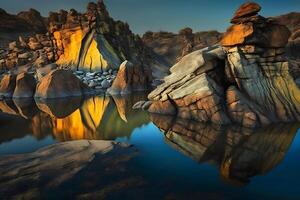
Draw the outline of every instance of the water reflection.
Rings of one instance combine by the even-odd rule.
[[[22,138],[29,134],[40,140],[45,138],[51,136],[57,141],[65,141],[85,139],[94,140],[113,140],[117,138],[124,137],[130,138],[134,129],[148,123],[151,120],[163,132],[166,143],[174,148],[178,151],[200,163],[207,163],[217,166],[220,172],[222,179],[233,184],[242,185],[247,183],[254,176],[267,173],[279,164],[285,156],[296,134],[299,124],[281,124],[258,130],[243,129],[239,127],[229,127],[225,128],[208,124],[203,124],[165,116],[151,114],[149,119],[147,112],[132,110],[132,106],[138,101],[146,99],[146,95],[133,95],[135,96],[117,97],[98,96],[85,99],[78,98],[64,99],[52,101],[41,101],[35,102],[32,100],[6,100],[0,102],[0,108],[3,112],[0,116],[0,133],[0,144],[18,138]]]
[[[11,100],[6,100],[0,101],[0,109],[3,113],[0,115],[1,121],[5,120],[10,122],[0,127],[1,136],[0,143],[10,140],[13,134],[16,138],[23,137],[28,134],[32,134],[36,139],[42,139],[51,134],[57,141],[66,141],[83,139],[106,140],[112,140],[121,137],[130,137],[133,129],[149,122],[149,117],[145,112],[131,110],[132,106],[138,101],[146,99],[144,94],[125,97],[114,97],[96,96],[84,100],[80,98],[74,98],[33,102],[35,100],[29,99],[15,101]],[[14,118],[5,116],[6,113],[17,117]],[[14,130],[14,134],[6,133],[10,129]],[[22,121],[22,125],[18,124]]]
[[[217,166],[223,179],[231,184],[242,185],[248,183],[251,177],[261,174],[265,174],[277,166],[283,159],[293,141],[300,124],[280,124],[257,130],[251,130],[238,127],[228,127],[224,128],[216,126],[178,119],[173,119],[167,116],[155,115],[151,114],[150,118],[161,130],[165,136],[166,143],[182,153],[201,163],[209,163]]]

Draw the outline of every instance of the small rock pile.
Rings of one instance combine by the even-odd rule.
[[[105,90],[111,86],[113,81],[116,77],[117,73],[117,70],[115,70],[109,69],[108,71],[98,72],[92,72],[78,71],[74,71],[74,75],[76,75],[80,80],[91,88],[95,89],[96,90]]]

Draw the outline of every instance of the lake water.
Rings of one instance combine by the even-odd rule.
[[[36,102],[32,100],[20,101],[1,101],[0,106],[0,156],[16,154],[30,153],[48,145],[60,142],[85,139],[94,140],[113,140],[133,144],[138,153],[131,159],[120,165],[111,164],[116,173],[112,174],[103,172],[101,168],[101,158],[96,159],[87,167],[83,169],[64,184],[54,187],[41,183],[39,187],[35,185],[42,197],[52,199],[73,199],[81,195],[98,191],[101,199],[300,199],[300,133],[298,124],[279,124],[256,131],[244,129],[237,127],[220,127],[172,118],[167,116],[151,115],[143,111],[135,111],[131,109],[135,102],[145,99],[145,94],[125,97],[94,97],[84,100],[77,98],[44,102]],[[5,191],[4,187],[14,187],[10,180],[4,180],[0,178],[1,191]],[[5,199],[7,194],[2,192],[0,199]],[[18,194],[22,189],[17,187],[14,192]],[[40,183],[35,179],[34,183]]]

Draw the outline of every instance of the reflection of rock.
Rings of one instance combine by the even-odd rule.
[[[82,99],[81,97],[74,97],[70,98],[66,98],[51,100],[52,99],[44,100],[36,100],[38,108],[42,111],[48,114],[49,116],[57,118],[64,118],[68,116],[73,113],[76,109],[80,107]]]
[[[22,138],[28,135],[31,131],[31,129],[29,121],[17,115],[13,115],[0,112],[0,144],[14,140],[20,138]]]
[[[77,96],[81,96],[86,92],[87,86],[84,85],[71,71],[59,69],[60,70],[54,70],[50,73],[41,79],[37,86],[35,97],[44,99],[59,98]]]
[[[251,177],[259,174],[263,174],[269,172],[279,164],[280,164],[288,150],[297,132],[299,125],[293,125],[281,124],[283,125],[271,126],[264,129],[258,130],[253,134],[249,136],[244,138],[244,141],[228,149],[228,150],[224,156],[220,168],[222,176],[228,180],[236,180],[240,182],[248,182]],[[227,134],[230,135],[230,129]]]
[[[76,141],[56,144],[29,154],[5,156],[0,157],[0,193],[7,198],[23,198],[38,199],[43,198],[47,193],[49,198],[49,193],[46,191],[56,190],[68,181],[73,181],[72,184],[73,187],[78,176],[82,177],[89,168],[93,163],[97,163],[98,167],[101,166],[102,171],[97,168],[97,177],[101,179],[101,184],[110,184],[104,180],[106,176],[107,170],[109,170],[110,177],[120,173],[120,170],[110,171],[109,169],[112,163],[116,164],[120,167],[125,165],[125,163],[135,156],[134,149],[122,144],[117,144],[110,141],[89,141],[83,140],[81,141]],[[56,195],[65,196],[65,194],[56,193]],[[81,181],[75,184],[82,184],[82,178]],[[82,192],[81,189],[78,193]]]
[[[53,127],[51,132],[54,134],[55,138],[61,141],[65,141],[83,139],[99,139],[99,136],[97,134],[97,129],[110,102],[110,98],[106,97],[93,97],[84,101],[80,107],[76,109],[73,113],[60,119],[55,117],[51,119]]]
[[[254,130],[237,127],[230,127],[226,128],[179,119],[175,119],[165,116],[151,114],[151,120],[164,132],[167,143],[177,150],[199,162],[207,162],[216,165],[220,168],[220,172],[223,177],[230,182],[235,183],[247,183],[251,177],[268,172],[280,163],[288,150],[300,125],[282,124],[272,126],[262,129]]]
[[[24,118],[26,119],[30,119],[35,116],[38,112],[38,109],[35,103],[34,99],[30,98],[27,98],[23,99],[13,99],[13,101],[18,110],[18,114]]]
[[[129,115],[133,112],[132,108],[135,103],[142,99],[146,99],[146,95],[142,94],[137,94],[139,95],[127,96],[122,96],[124,97],[118,96],[112,96],[113,99],[120,117],[123,121],[128,122],[127,117]]]
[[[131,108],[135,102],[145,98],[143,95],[142,96],[130,97],[114,97],[114,101],[109,97],[94,97],[84,100],[82,104],[79,107],[80,99],[74,99],[74,103],[70,103],[69,100],[62,101],[53,100],[42,103],[38,102],[38,107],[47,114],[40,114],[34,117],[32,124],[33,131],[36,135],[40,135],[43,132],[47,132],[47,134],[52,134],[58,141],[65,141],[83,139],[114,139],[117,137],[129,137],[134,128],[148,122],[148,119],[146,113],[138,111],[132,111]]]
[[[144,95],[133,95],[135,96],[113,97],[115,104],[111,104],[112,107],[107,109],[103,118],[102,122],[98,128],[99,135],[101,139],[110,140],[115,139],[118,137],[130,137],[134,129],[148,123],[149,122],[149,118],[147,113],[142,111],[135,111],[131,109],[134,104],[138,101],[146,99]]]
[[[146,99],[145,95],[141,94],[132,96],[104,97],[96,96],[84,100],[78,97],[57,99],[48,99],[46,100],[36,99],[36,104],[34,104],[33,100],[27,99],[23,100],[19,99],[0,101],[0,111],[9,114],[22,117],[29,120],[27,122],[32,131],[28,131],[27,135],[31,132],[38,139],[43,138],[48,135],[52,135],[56,139],[60,141],[64,141],[84,139],[98,139],[111,140],[120,137],[130,137],[133,129],[149,122],[148,114],[142,111],[135,111],[131,109],[135,102]]]

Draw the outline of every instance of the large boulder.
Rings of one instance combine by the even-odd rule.
[[[120,66],[119,70],[115,79],[112,85],[108,90],[108,93],[113,95],[122,94],[127,94],[138,91],[145,91],[150,89],[152,80],[151,71],[144,67],[140,65],[135,65],[128,61],[124,61]]]
[[[60,69],[59,69],[51,71],[48,75],[47,75],[41,79],[37,86],[35,97],[44,99],[59,98],[78,96],[80,96],[84,95],[87,90],[88,87],[81,82],[72,72],[72,71]]]
[[[35,92],[36,86],[36,81],[33,75],[29,74],[24,72],[24,73],[19,74],[16,79],[16,86],[13,94],[13,98],[26,98],[33,97]]]
[[[53,63],[51,64],[50,64],[40,67],[36,69],[36,75],[38,80],[40,80],[45,76],[50,73],[50,72],[58,67],[58,65],[54,63]]]
[[[225,107],[223,103],[224,93],[221,85],[225,84],[223,77],[219,75],[219,70],[224,70],[224,52],[220,46],[216,46],[196,51],[182,58],[182,60],[175,65],[170,70],[172,73],[164,79],[164,83],[159,86],[155,90],[150,93],[148,97],[152,102],[148,109],[149,112],[154,113],[175,115],[181,118],[193,120],[200,122],[213,122],[219,124],[227,124],[231,122],[225,111]]]
[[[16,75],[12,74],[6,74],[2,79],[0,85],[0,96],[6,97],[8,98],[12,97],[16,86]]]

